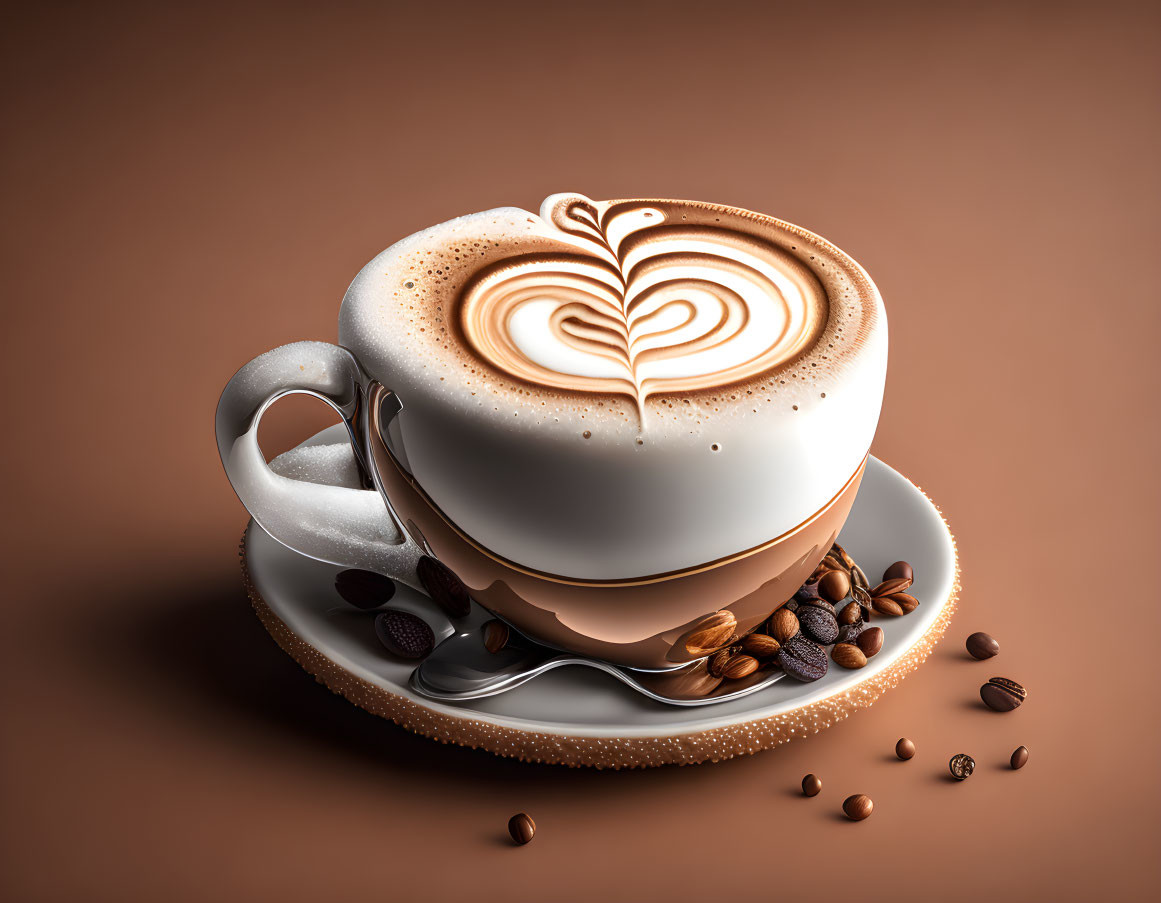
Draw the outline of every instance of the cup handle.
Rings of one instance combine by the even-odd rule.
[[[324,401],[339,413],[345,423],[365,487],[372,487],[361,437],[365,415],[367,378],[350,352],[338,346],[313,340],[289,344],[260,355],[239,370],[224,389],[216,411],[216,436],[223,466],[236,493],[255,521],[278,541],[303,555],[341,566],[374,570],[419,589],[415,566],[424,552],[402,532],[376,488],[357,489],[300,481],[276,474],[267,464],[257,442],[258,425],[265,410],[282,396],[295,393],[312,395]]]

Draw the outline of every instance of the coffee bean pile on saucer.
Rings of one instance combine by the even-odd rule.
[[[883,630],[868,623],[872,617],[899,617],[914,611],[920,602],[907,592],[914,580],[913,568],[905,561],[895,562],[885,571],[881,582],[872,587],[862,569],[839,544],[835,544],[807,581],[785,605],[776,610],[765,624],[738,642],[711,655],[706,666],[713,676],[728,679],[742,679],[760,669],[779,669],[796,680],[807,682],[819,679],[828,672],[827,647],[831,647],[830,658],[842,668],[860,669],[883,647]]]

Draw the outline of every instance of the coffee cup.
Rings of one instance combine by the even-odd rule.
[[[671,200],[593,201],[579,194],[549,196],[538,215],[514,207],[484,211],[427,229],[388,248],[357,274],[340,307],[339,345],[303,341],[260,355],[231,378],[219,403],[216,426],[222,462],[237,493],[257,523],[289,548],[322,561],[371,570],[419,587],[418,561],[433,557],[461,580],[474,600],[537,642],[630,667],[658,670],[681,666],[753,630],[792,595],[833,544],[854,500],[879,415],[886,369],[887,323],[878,291],[858,263],[819,236],[774,218],[721,205]],[[257,444],[258,421],[275,399],[294,392],[317,395],[337,410],[346,424],[365,487],[361,490],[295,481],[270,470]]]

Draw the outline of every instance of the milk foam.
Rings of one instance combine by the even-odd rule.
[[[568,577],[606,579],[663,573],[736,553],[792,529],[834,497],[866,456],[875,431],[887,369],[887,322],[878,291],[861,267],[831,243],[797,226],[736,208],[688,201],[634,200],[599,202],[570,194],[547,199],[539,215],[509,206],[466,216],[420,232],[387,249],[363,269],[346,292],[338,334],[371,376],[397,392],[402,403],[396,451],[443,513],[484,547],[523,566]]]
[[[802,262],[770,242],[722,224],[720,217],[696,217],[646,203],[598,203],[577,195],[555,195],[545,201],[540,216],[581,252],[517,254],[469,283],[461,295],[460,318],[465,339],[482,359],[512,376],[542,387],[627,395],[640,408],[650,394],[704,390],[754,376],[781,365],[818,339],[829,306],[824,288]]]

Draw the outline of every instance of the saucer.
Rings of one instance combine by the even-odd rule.
[[[955,541],[938,508],[910,481],[872,456],[868,461],[861,489],[838,540],[874,581],[893,560],[905,559],[913,565],[917,580],[910,592],[922,602],[914,612],[899,618],[875,618],[885,635],[884,647],[862,670],[845,670],[832,663],[825,677],[809,684],[784,679],[743,699],[708,707],[672,707],[641,696],[607,675],[584,667],[561,668],[502,695],[458,703],[435,702],[414,692],[408,684],[415,663],[395,659],[377,642],[370,615],[348,606],[334,590],[334,577],[342,568],[316,561],[284,547],[251,520],[242,541],[243,576],[254,609],[279,646],[328,688],[366,710],[430,738],[529,761],[604,768],[643,767],[716,761],[765,749],[820,731],[873,703],[925,660],[948,626],[960,590]],[[354,459],[342,425],[335,425],[270,463],[284,476],[359,488]],[[401,584],[388,605],[419,613],[434,629],[437,641],[452,634],[452,625],[424,595]],[[475,604],[466,624],[488,620],[489,615]]]

